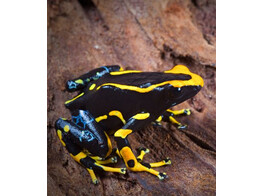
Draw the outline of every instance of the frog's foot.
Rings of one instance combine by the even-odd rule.
[[[99,162],[95,162],[92,164],[94,165],[88,168],[84,165],[83,164],[81,165],[85,166],[91,177],[92,181],[94,184],[98,184],[98,181],[94,172],[93,169],[94,168],[109,172],[115,172],[123,174],[127,173],[126,172],[126,168],[116,168],[108,167],[98,163]]]
[[[178,129],[183,130],[187,128],[187,125],[184,125],[176,120],[174,117],[175,116],[184,114],[186,115],[190,115],[191,113],[190,109],[186,109],[176,110],[175,111],[168,109],[163,115],[158,118],[158,119],[161,118],[160,120],[172,122],[170,123],[174,124],[178,126]]]
[[[124,158],[124,160],[126,164],[128,169],[134,172],[142,172],[142,171],[150,173],[156,176],[161,180],[163,180],[166,178],[168,178],[167,174],[163,172],[159,172],[151,168],[155,167],[159,167],[164,165],[171,164],[171,163],[170,159],[166,159],[166,161],[162,160],[164,161],[153,163],[147,163],[142,161],[144,154],[148,153],[149,151],[149,150],[144,148],[144,149],[141,150],[141,153],[136,160],[133,154],[131,154],[131,149],[127,147],[124,147],[127,149],[124,149],[125,152],[122,151],[121,153],[127,153],[130,159],[126,161]],[[124,157],[128,157],[124,154],[123,155]]]
[[[138,150],[140,153],[138,157],[137,155],[137,161],[143,164],[149,164],[150,167],[160,167],[166,165],[170,165],[171,163],[170,157],[169,159],[167,156],[167,158],[159,162],[151,163],[143,163],[143,161],[144,155],[150,152],[149,149],[142,147],[141,146]]]
[[[104,158],[99,157],[99,159],[93,158],[92,156],[92,158],[96,160],[97,163],[104,165],[104,164],[117,163],[117,157],[115,156],[112,157],[107,159],[102,159]]]

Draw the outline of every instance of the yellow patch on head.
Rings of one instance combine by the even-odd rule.
[[[198,75],[191,72],[190,71],[186,66],[182,65],[176,65],[170,70],[163,72],[166,73],[182,74],[186,74],[191,76],[191,79],[189,80],[180,80],[170,81],[170,84],[174,86],[175,87],[189,86],[200,85],[202,88],[204,84],[203,78]]]
[[[176,73],[189,74],[189,76],[191,72],[189,70],[186,66],[182,65],[178,65],[174,66],[171,70],[165,71],[165,73]]]

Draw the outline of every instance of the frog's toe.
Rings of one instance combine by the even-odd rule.
[[[167,158],[162,161],[166,164],[164,165],[170,165],[171,164],[171,160],[168,156]]]
[[[157,121],[153,122],[152,121],[152,125],[156,127],[162,127],[163,125],[159,122],[155,122]]]
[[[126,174],[127,169],[125,168],[121,168],[121,172],[119,173]]]
[[[111,158],[112,163],[117,163],[117,157],[115,156]]]
[[[178,126],[179,131],[180,130],[184,130],[187,129],[187,125],[182,125],[182,124]]]
[[[163,180],[169,177],[167,175],[166,173],[159,172],[158,177],[160,180]]]
[[[96,179],[91,181],[93,182],[93,184],[97,185],[98,184],[98,180]]]
[[[184,114],[189,115],[191,114],[191,110],[189,109],[185,109],[184,112]]]

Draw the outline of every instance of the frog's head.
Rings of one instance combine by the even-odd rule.
[[[189,71],[189,70],[186,66],[182,65],[176,65],[170,70],[164,72],[167,73],[178,74],[181,76],[185,75],[178,80],[176,80],[170,81],[170,84],[175,88],[174,99],[174,105],[175,105],[184,101],[192,97],[198,93],[200,91],[204,84],[204,82],[201,76],[198,75]]]

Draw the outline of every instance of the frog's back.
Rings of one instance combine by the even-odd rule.
[[[177,74],[158,72],[141,72],[127,73],[121,74],[121,72],[114,72],[96,81],[95,82],[96,86],[98,87],[102,85],[104,86],[107,84],[118,84],[122,85],[133,86],[141,88],[146,88],[152,85],[158,84],[169,81],[176,80],[186,80],[190,79],[190,75],[181,74]]]

